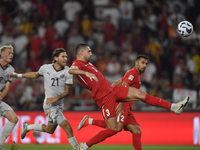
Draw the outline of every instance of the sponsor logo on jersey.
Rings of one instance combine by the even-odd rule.
[[[132,81],[134,78],[135,77],[131,75],[127,78]]]
[[[50,77],[50,73],[48,72],[46,73],[49,74]]]
[[[64,74],[62,74],[61,73],[60,78],[63,78],[64,76]]]

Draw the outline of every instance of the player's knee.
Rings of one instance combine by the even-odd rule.
[[[53,134],[54,132],[54,130],[47,130],[46,132],[50,134]]]
[[[17,116],[13,116],[9,121],[15,124],[17,124],[18,120],[18,117]]]

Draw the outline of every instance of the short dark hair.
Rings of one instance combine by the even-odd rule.
[[[57,57],[61,54],[59,53],[65,52],[67,51],[63,48],[58,48],[56,49],[55,49],[52,55],[52,59],[53,59],[52,63],[53,63],[57,62],[54,60],[54,57]]]
[[[88,46],[90,46],[84,43],[80,43],[79,45],[78,43],[75,49],[75,50],[76,56],[80,50]]]
[[[145,55],[138,55],[136,59],[137,62],[140,58],[143,58],[147,60],[148,60],[148,57]]]

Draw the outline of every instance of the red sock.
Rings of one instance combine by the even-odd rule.
[[[103,128],[107,128],[107,125],[105,121],[103,120],[97,120],[93,119],[92,124],[93,125],[95,125]]]
[[[157,106],[168,109],[170,110],[171,108],[172,103],[170,103],[160,98],[151,96],[152,95],[146,94],[146,97],[144,101],[142,101],[150,105]]]
[[[90,147],[93,145],[103,141],[107,138],[116,134],[118,131],[110,129],[111,128],[107,128],[107,129],[101,131],[96,135],[88,141],[86,143],[87,146]]]
[[[142,150],[141,139],[141,134],[138,133],[134,133],[132,136],[132,143],[135,149],[136,150]]]

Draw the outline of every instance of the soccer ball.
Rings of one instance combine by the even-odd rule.
[[[186,21],[183,21],[179,23],[177,27],[177,32],[178,32],[180,36],[185,37],[187,37],[191,35],[193,31],[193,26],[190,22]]]

